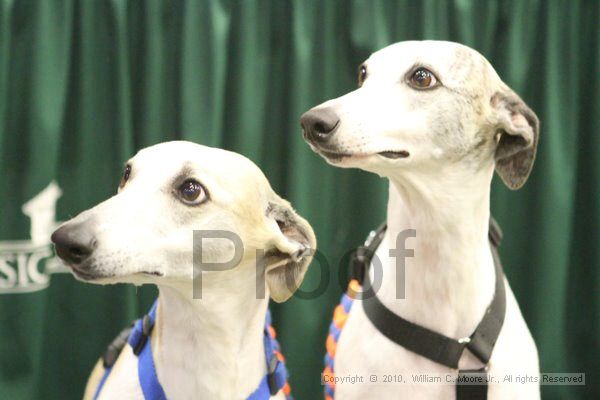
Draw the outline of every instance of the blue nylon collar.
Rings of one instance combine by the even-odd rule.
[[[148,314],[143,318],[136,321],[129,336],[128,341],[134,352],[138,357],[138,377],[145,400],[167,400],[164,391],[157,377],[150,342],[150,336],[156,320],[157,301],[156,300]],[[287,370],[283,361],[278,359],[279,344],[269,330],[271,319],[270,310],[267,311],[263,334],[264,351],[267,364],[267,373],[260,382],[258,388],[249,396],[247,400],[267,400],[285,386],[287,379]],[[112,368],[107,368],[96,391],[94,399],[97,399],[106,380]]]

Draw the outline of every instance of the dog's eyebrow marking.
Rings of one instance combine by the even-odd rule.
[[[163,187],[161,190],[165,193],[171,194],[176,197],[179,197],[178,192],[186,181],[191,180],[195,181],[200,184],[206,198],[205,200],[195,206],[203,204],[211,199],[211,192],[197,175],[196,171],[193,167],[193,164],[190,162],[185,162],[182,167],[179,171],[174,177],[171,181],[170,186]]]
[[[173,182],[173,186],[179,186],[184,180],[193,176],[194,174],[194,170],[191,163],[187,162],[183,164],[183,165],[179,172],[177,173],[172,181]]]

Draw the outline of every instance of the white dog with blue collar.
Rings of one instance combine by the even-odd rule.
[[[108,367],[106,358],[98,362],[89,380],[84,397],[88,399],[285,399],[285,369],[275,341],[268,328],[267,312],[269,296],[279,302],[288,299],[300,284],[308,267],[316,242],[311,226],[274,192],[258,167],[239,154],[186,142],[169,142],[143,149],[127,163],[118,194],[63,224],[52,236],[58,254],[79,280],[99,284],[130,283],[135,285],[154,284],[158,286],[159,296],[153,310],[120,339],[122,350],[114,352]],[[232,240],[221,237],[205,238],[199,243],[193,240],[193,230],[234,233],[244,246],[242,251]],[[240,260],[234,268],[208,271],[201,267],[210,263],[227,263],[238,255]],[[201,279],[201,299],[194,291],[194,276]],[[201,245],[201,259],[196,258]]]

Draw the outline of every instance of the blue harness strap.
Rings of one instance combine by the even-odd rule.
[[[154,363],[151,346],[149,342],[150,336],[155,323],[156,318],[157,300],[153,305],[150,311],[144,318],[137,320],[128,341],[133,349],[134,354],[138,355],[138,376],[145,400],[166,400],[166,396],[162,387],[158,380]]]
[[[287,383],[287,379],[288,373],[281,355],[279,344],[275,338],[272,330],[270,329],[271,325],[271,317],[270,310],[267,310],[267,313],[264,327],[263,338],[265,357],[267,364],[267,375],[261,381],[258,387],[248,398],[248,400],[261,400],[268,399],[273,395],[283,389],[287,400],[292,400]]]
[[[151,333],[155,323],[156,317],[157,302],[155,302],[147,315],[135,322],[127,343],[132,347],[134,354],[138,356],[138,377],[145,400],[167,400],[166,396],[157,376],[151,348],[149,341]],[[292,400],[287,382],[288,373],[277,341],[271,326],[271,319],[270,310],[267,311],[263,335],[263,340],[267,369],[267,373],[260,382],[258,388],[249,396],[247,400],[266,400],[283,389],[287,400]],[[95,400],[97,399],[112,369],[112,365],[106,368],[94,396]]]

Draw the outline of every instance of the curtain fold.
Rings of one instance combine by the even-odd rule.
[[[146,310],[157,291],[123,286],[100,287],[76,282],[69,274],[58,272],[50,256],[35,265],[32,256],[51,250],[48,244],[34,240],[33,221],[44,221],[44,214],[25,215],[21,206],[41,192],[47,195],[40,204],[56,206],[56,221],[62,221],[114,194],[125,161],[139,149],[165,140],[186,139],[243,153],[261,166],[277,192],[288,199],[313,224],[325,262],[313,262],[302,288],[307,293],[328,282],[323,294],[311,300],[296,298],[282,305],[273,305],[274,319],[291,374],[290,384],[297,399],[321,398],[320,376],[327,326],[345,284],[347,254],[384,218],[388,188],[384,180],[365,172],[332,168],[312,152],[300,136],[299,116],[311,107],[356,88],[356,67],[373,51],[400,40],[431,39],[459,41],[485,54],[501,76],[539,115],[542,128],[537,162],[525,188],[513,193],[494,180],[491,209],[506,233],[501,252],[509,280],[539,348],[542,372],[587,372],[586,387],[543,386],[543,399],[582,399],[600,396],[592,377],[597,374],[599,308],[600,176],[597,154],[600,149],[600,53],[600,1],[523,0],[491,1],[462,0],[374,1],[350,0],[294,1],[92,0],[28,1],[0,0],[0,399],[78,399],[95,360],[121,328]],[[54,199],[52,189],[43,192],[53,180],[62,189],[62,197]]]

